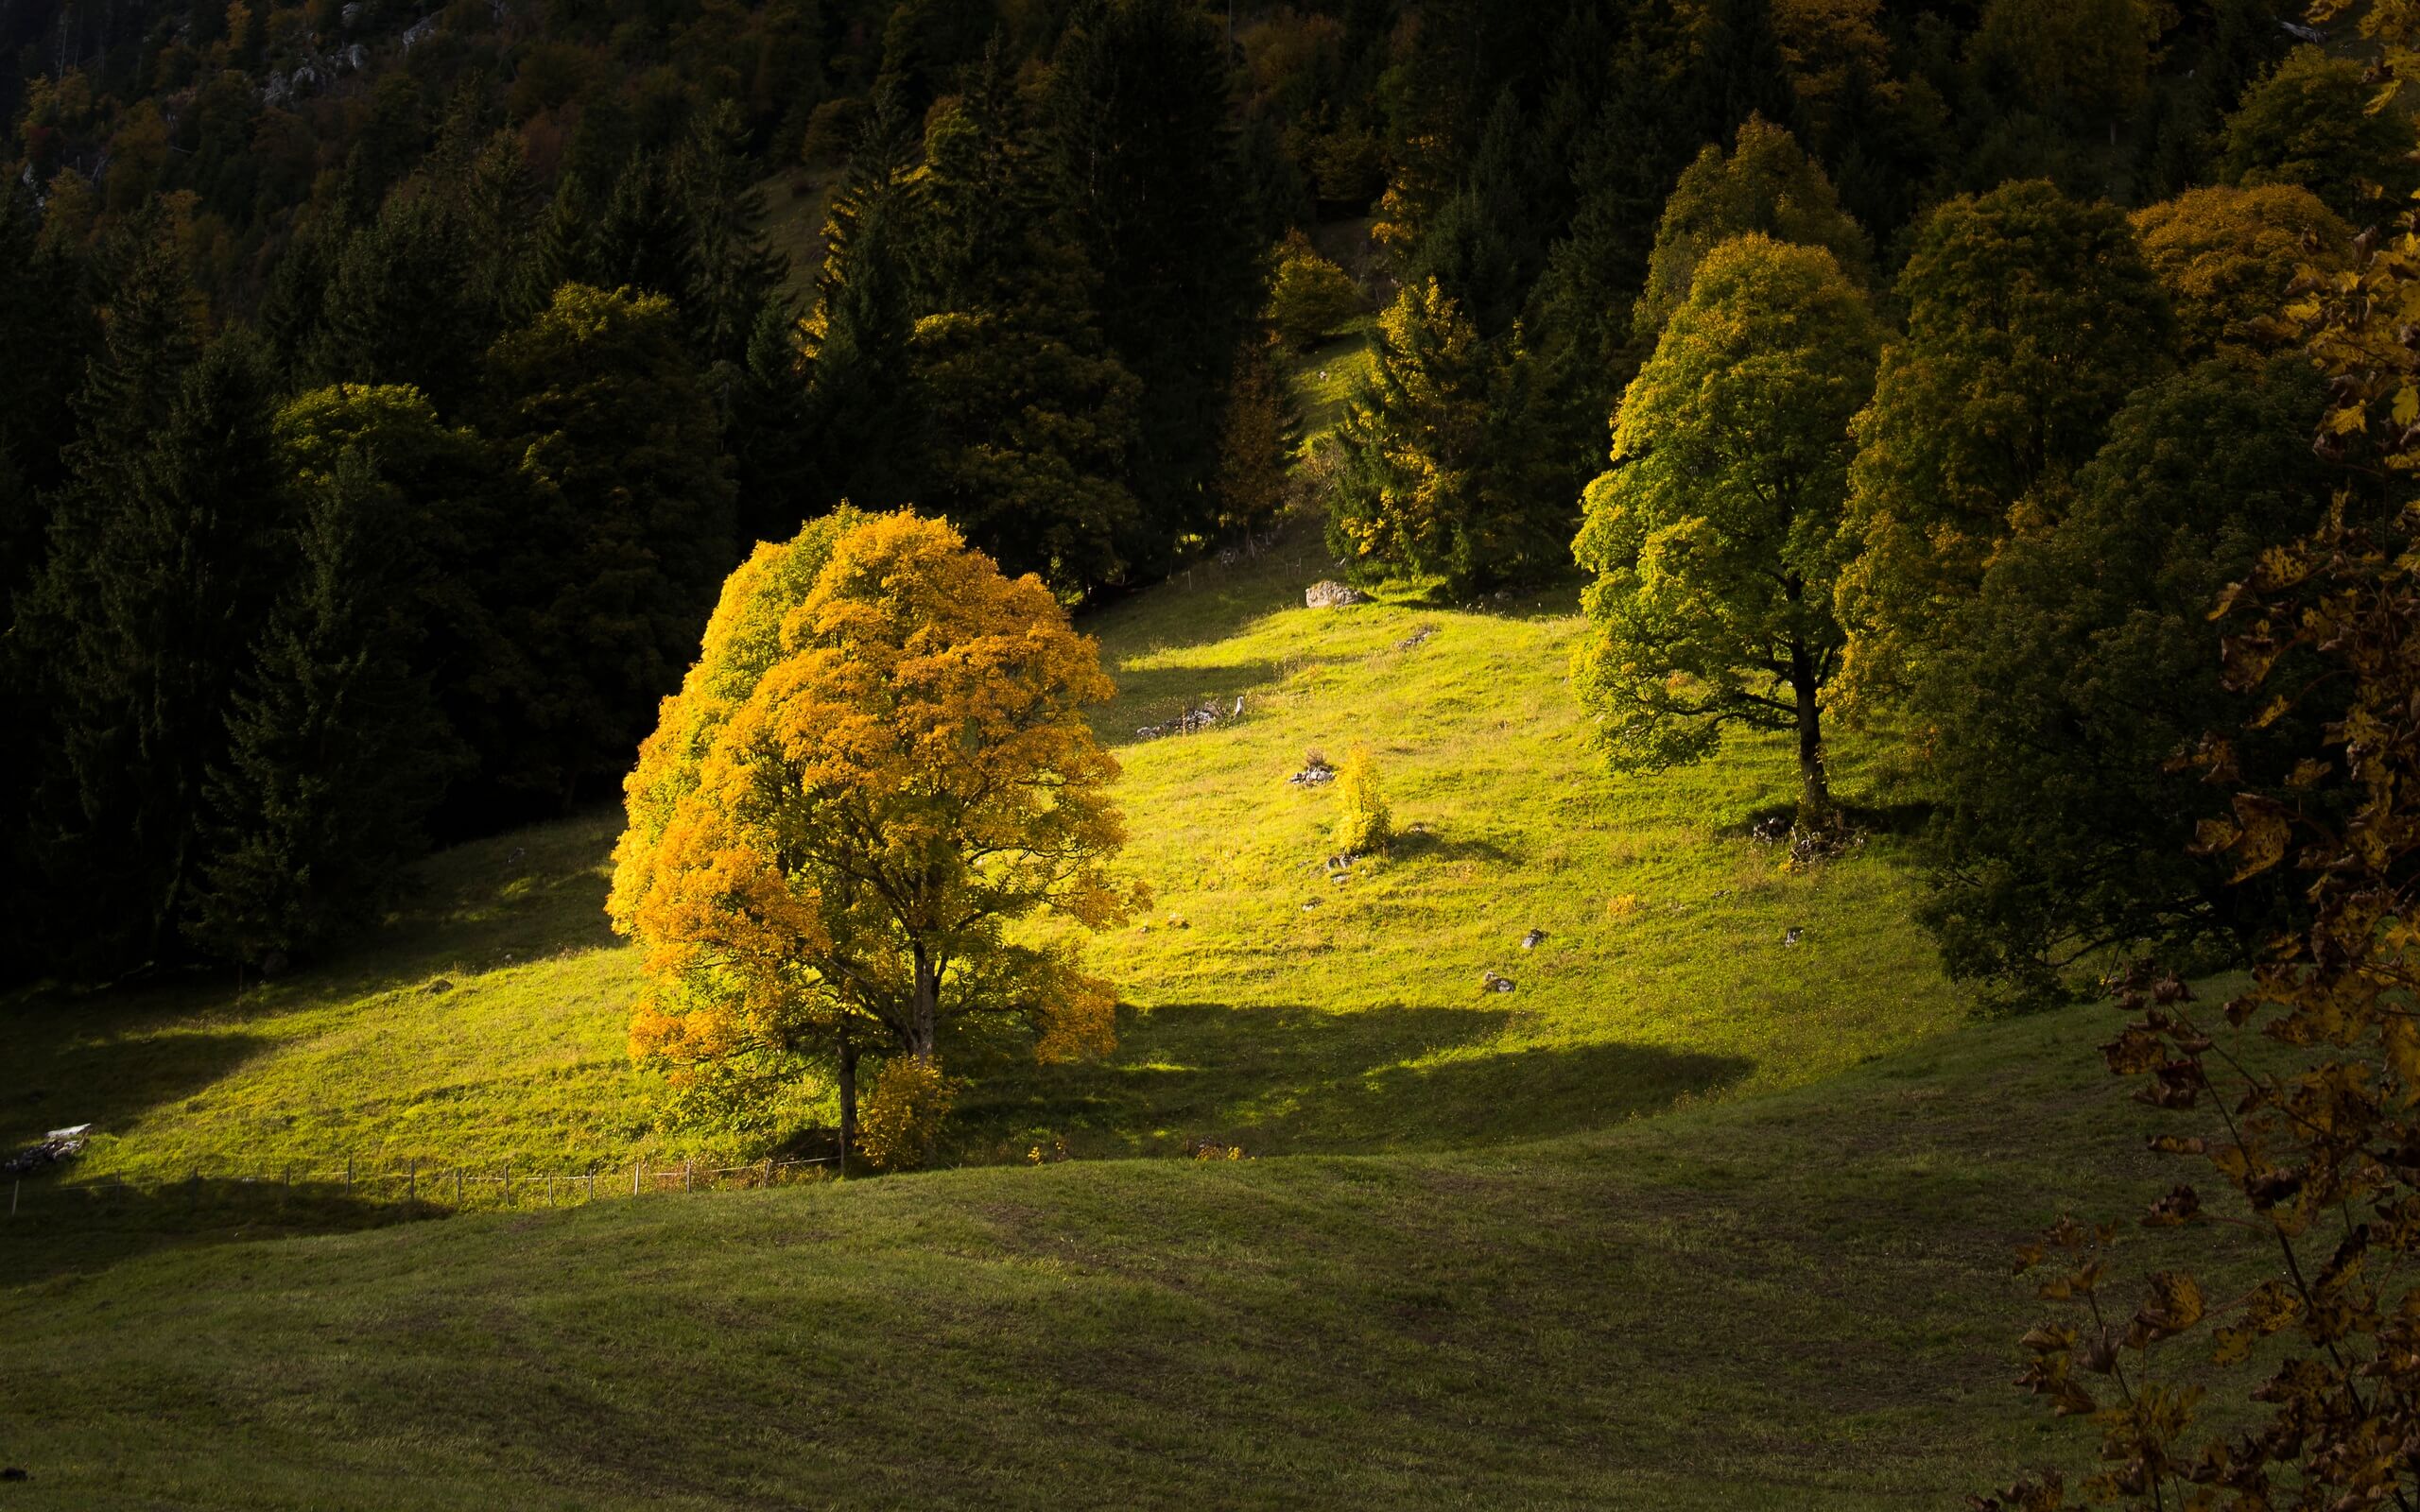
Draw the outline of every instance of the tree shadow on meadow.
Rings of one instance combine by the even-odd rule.
[[[1002,1057],[977,1068],[956,1115],[956,1152],[969,1161],[1013,1160],[1060,1139],[1078,1156],[1175,1154],[1196,1140],[1240,1146],[1255,1155],[1452,1149],[1548,1137],[1603,1126],[1735,1085],[1754,1068],[1745,1058],[1632,1044],[1521,1045],[1492,1051],[1516,1015],[1507,1008],[1409,1006],[1334,1014],[1305,1006],[1253,1007],[1197,1003],[1121,1010],[1118,1050],[1093,1066],[1034,1067]]]
[[[1248,718],[1253,696],[1279,679],[1287,670],[1277,662],[1262,660],[1210,666],[1183,666],[1115,672],[1116,700],[1093,712],[1090,717],[1096,735],[1106,746],[1116,747],[1184,736],[1179,731],[1146,735],[1143,728],[1166,725],[1197,707],[1208,706],[1216,712],[1219,720],[1206,728],[1212,731],[1227,727],[1234,719],[1233,707],[1238,696],[1245,698]]]
[[[57,1279],[95,1274],[126,1261],[161,1250],[357,1230],[441,1216],[444,1210],[433,1204],[345,1194],[341,1188],[284,1185],[274,1180],[248,1181],[208,1177],[147,1187],[43,1177],[26,1179],[14,1194],[0,1192],[0,1203],[13,1194],[18,1210],[0,1221],[0,1288],[35,1285]]]
[[[121,1038],[107,1033],[100,1014],[60,1014],[55,1023],[38,1028],[32,1015],[11,1026],[17,1042],[6,1081],[0,1081],[0,1155],[37,1140],[48,1129],[90,1123],[99,1131],[117,1136],[138,1127],[147,1113],[199,1093],[273,1042],[268,1037],[238,1031],[192,1031]],[[105,1031],[79,1035],[79,1027]]]

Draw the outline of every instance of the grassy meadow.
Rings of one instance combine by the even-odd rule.
[[[13,1361],[0,1397],[0,1454],[33,1477],[5,1489],[11,1507],[441,1508],[484,1501],[527,1507],[1337,1505],[1787,1509],[1939,1508],[2004,1471],[2077,1447],[2005,1383],[2032,1306],[2007,1273],[2010,1244],[2071,1202],[2118,1212],[2161,1184],[2123,1089],[2097,1072],[2089,1024],[2066,1016],[1962,1029],[1813,1084],[1547,1141],[1454,1152],[1225,1160],[1090,1160],[451,1218],[345,1232],[366,1217],[301,1194],[103,1192],[74,1214],[0,1228],[0,1315]],[[153,1247],[138,1232],[216,1223],[218,1243]],[[75,1236],[116,1231],[124,1245],[78,1253]]]
[[[1043,1068],[1014,1051],[966,1046],[952,1069],[968,1079],[954,1158],[997,1161],[1061,1141],[1077,1156],[1165,1153],[1205,1138],[1264,1155],[1450,1149],[1598,1128],[1693,1099],[1736,1095],[1814,1080],[1953,1025],[1963,1014],[1910,920],[1902,842],[1880,827],[1858,854],[1797,876],[1748,827],[1788,802],[1794,778],[1780,742],[1744,741],[1720,762],[1650,778],[1611,779],[1596,766],[1565,679],[1578,625],[1565,594],[1465,611],[1391,603],[1308,610],[1300,587],[1327,569],[1311,532],[1298,529],[1250,559],[1201,568],[1093,620],[1120,692],[1098,722],[1121,761],[1132,868],[1155,895],[1149,916],[1093,941],[1092,959],[1126,1000],[1117,1053],[1098,1064]],[[26,1052],[0,1091],[0,1116],[14,1130],[92,1121],[98,1133],[78,1174],[157,1182],[188,1176],[470,1163],[565,1171],[637,1159],[748,1160],[762,1152],[712,1132],[655,1127],[651,1086],[623,1047],[637,957],[606,928],[602,904],[617,816],[606,810],[456,850],[430,862],[417,896],[366,951],[265,985],[222,975],[16,1004]],[[1335,790],[1288,783],[1314,747],[1338,760],[1357,741],[1372,747],[1404,837],[1390,854],[1330,870]],[[1146,740],[1135,731],[1206,701],[1225,716],[1208,730]],[[1514,979],[1512,993],[1481,991],[1488,970]]]
[[[1803,873],[1751,832],[1795,792],[1785,745],[1749,737],[1699,768],[1616,779],[1596,763],[1568,684],[1577,590],[1454,608],[1398,592],[1351,609],[1307,610],[1302,591],[1334,567],[1308,524],[1088,616],[1119,692],[1098,713],[1151,909],[1090,947],[1123,996],[1116,1053],[1095,1064],[1044,1068],[1007,1046],[944,1047],[965,1087],[944,1171],[694,1195],[539,1184],[548,1173],[763,1155],[733,1135],[658,1126],[652,1084],[624,1050],[638,966],[601,912],[618,815],[591,812],[432,857],[408,901],[360,951],[265,984],[220,976],[142,980],[89,996],[37,990],[6,1005],[14,1049],[0,1089],[0,1143],[90,1120],[97,1135],[66,1177],[33,1180],[0,1233],[0,1461],[28,1469],[0,1507],[566,1507],[1341,1505],[1832,1509],[1938,1506],[2065,1444],[2005,1383],[2031,1305],[2007,1272],[2010,1245],[2066,1207],[2121,1212],[2156,1183],[2119,1089],[2098,1073],[2092,1011],[1978,1024],[1908,916],[1921,883],[1892,788],[1843,739],[1836,777],[1868,828],[1861,849]],[[1335,761],[1367,744],[1403,835],[1389,854],[1331,866],[1335,790],[1288,782],[1314,749]],[[513,1211],[470,1211],[329,1184],[344,1165],[520,1171]],[[1302,359],[1305,401],[1333,405],[1358,338]],[[1141,733],[1205,703],[1221,718],[1193,734]],[[1237,1146],[1248,1160],[1173,1159],[1198,1140]]]

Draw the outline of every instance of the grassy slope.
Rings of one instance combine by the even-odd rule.
[[[0,1457],[33,1471],[9,1506],[300,1507],[774,1505],[1511,1505],[1707,1509],[1939,1507],[2011,1466],[2068,1449],[2004,1383],[2030,1307],[2006,1274],[2007,1245],[2077,1193],[2097,1209],[2152,1188],[2129,1104],[2089,1065],[2091,1025],[2068,1016],[1945,1036],[1811,1087],[1533,1144],[1443,1155],[1082,1162],[635,1202],[132,1254],[106,1269],[57,1261],[46,1246],[109,1223],[117,1197],[70,1220],[0,1227],[0,1259],[27,1280],[0,1294],[12,1363],[0,1388]],[[343,1221],[298,1203],[282,1222]]]
[[[228,979],[13,1005],[0,1139],[89,1117],[105,1129],[79,1172],[138,1181],[96,1197],[39,1184],[0,1235],[0,1458],[34,1470],[11,1505],[359,1506],[888,1503],[1843,1506],[1935,1505],[2042,1443],[2031,1413],[1999,1384],[2026,1306],[2005,1278],[2006,1245],[2078,1190],[2096,1208],[2143,1183],[2074,1020],[1968,1028],[1905,916],[1912,883],[1891,835],[1811,876],[1784,876],[1744,826],[1789,794],[1787,753],[1754,740],[1694,771],[1613,781],[1590,762],[1564,679],[1576,628],[1568,592],[1478,609],[1301,609],[1301,586],[1330,570],[1306,529],[1247,560],[1206,567],[1092,618],[1122,691],[1098,722],[1123,760],[1134,867],[1159,894],[1151,919],[1094,947],[1132,1004],[1108,1063],[1050,1070],[967,1048],[960,1157],[986,1163],[1058,1136],[1080,1156],[1159,1152],[1192,1135],[1243,1143],[1252,1161],[1097,1160],[392,1226],[398,1210],[252,1186],[160,1187],[184,1172],[510,1160],[523,1172],[684,1153],[692,1141],[653,1132],[621,1039],[635,967],[598,912],[613,816],[583,816],[435,858],[421,896],[363,953],[236,997]],[[1325,879],[1332,794],[1286,784],[1308,745],[1336,755],[1370,743],[1409,837],[1391,858]],[[1143,741],[1133,731],[1198,700],[1247,711],[1201,734]],[[1305,396],[1340,384],[1351,344],[1305,360]],[[1478,991],[1488,967],[1520,981],[1509,997]]]
[[[1790,792],[1781,747],[1749,741],[1718,764],[1648,779],[1611,781],[1593,767],[1564,679],[1577,625],[1559,600],[1446,611],[1391,605],[1317,611],[1300,608],[1300,586],[1326,567],[1300,531],[1274,550],[1148,593],[1094,620],[1122,691],[1099,720],[1127,767],[1120,790],[1135,832],[1130,861],[1158,895],[1150,919],[1096,941],[1093,958],[1134,1004],[1108,1063],[1045,1070],[1018,1057],[961,1056],[955,1068],[975,1078],[959,1128],[963,1159],[1010,1159],[1056,1137],[1082,1155],[1166,1149],[1205,1136],[1265,1153],[1449,1148],[1597,1127],[1692,1096],[1790,1086],[1940,1030],[1959,1016],[1905,912],[1910,886],[1890,836],[1814,876],[1786,876],[1743,827]],[[605,930],[600,907],[614,817],[602,814],[463,849],[432,863],[422,897],[364,953],[237,996],[226,976],[84,1001],[38,996],[16,1013],[26,1051],[0,1088],[0,1138],[91,1120],[103,1130],[82,1172],[160,1179],[238,1169],[498,1161],[555,1169],[687,1153],[752,1157],[737,1143],[650,1132],[644,1084],[622,1052],[635,958]],[[1357,739],[1374,747],[1400,823],[1424,829],[1338,885],[1323,867],[1335,794],[1286,782],[1311,745],[1339,757]],[[1194,735],[1142,741],[1132,731],[1204,696],[1230,710],[1240,696],[1246,714]],[[1512,995],[1478,990],[1487,968],[1520,983]],[[1536,952],[1517,946],[1532,926],[1548,934]]]

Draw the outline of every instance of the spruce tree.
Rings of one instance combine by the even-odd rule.
[[[691,281],[683,300],[695,344],[705,361],[743,361],[761,313],[787,277],[787,257],[771,250],[766,239],[767,208],[747,146],[747,131],[735,104],[720,100],[699,113],[674,167],[674,183],[684,213],[693,249]]]
[[[45,245],[30,193],[16,178],[0,182],[0,630],[9,623],[10,603],[35,574],[42,558],[45,493],[63,479],[61,440],[73,433],[74,414],[68,404],[97,335],[91,306],[84,296],[80,263],[56,243]]]
[[[805,445],[813,471],[813,496],[820,509],[845,500],[868,508],[913,503],[922,480],[922,422],[909,351],[916,311],[909,258],[918,234],[913,168],[918,135],[895,90],[878,91],[874,108],[830,207],[814,305],[801,327],[807,375]]]
[[[420,388],[446,414],[457,413],[469,396],[478,356],[494,334],[489,327],[490,313],[468,275],[476,264],[468,226],[445,186],[424,175],[389,198],[371,226],[353,234],[336,265],[326,296],[324,320],[308,356],[307,372],[318,383],[406,384]]]
[[[206,855],[200,826],[203,774],[226,748],[224,708],[285,564],[285,498],[268,426],[272,371],[257,343],[240,333],[219,338],[183,374],[158,431],[118,453],[88,442],[118,428],[92,424],[54,531],[52,558],[33,595],[31,629],[60,725],[59,760],[43,783],[37,821],[48,889],[69,917],[56,921],[80,967],[113,970],[155,957],[188,907]],[[130,387],[98,363],[79,407],[94,416],[104,390]]]
[[[932,311],[918,321],[914,340],[917,379],[927,424],[927,479],[920,503],[943,512],[1011,575],[1034,571],[1063,594],[1078,595],[1119,578],[1118,541],[1132,537],[1138,510],[1125,481],[1134,438],[1136,381],[1104,348],[1088,305],[1094,279],[1080,249],[1057,234],[1046,211],[1004,60],[995,52],[962,99],[938,109],[926,140],[923,193],[922,278]]]
[[[495,569],[507,600],[497,607],[500,633],[522,658],[523,685],[499,692],[503,718],[515,721],[510,783],[517,792],[564,804],[600,789],[622,771],[658,700],[678,682],[721,579],[735,562],[732,489],[716,415],[666,299],[568,284],[531,323],[507,335],[487,356],[488,434],[511,487],[516,526]]]
[[[661,155],[648,155],[633,160],[618,177],[589,238],[586,280],[606,288],[626,287],[661,295],[678,304],[685,304],[698,279],[698,250],[689,205],[674,181],[672,166]]]
[[[304,478],[298,572],[262,636],[232,704],[225,758],[210,769],[205,792],[214,847],[186,932],[202,947],[220,956],[256,965],[319,946],[369,920],[397,888],[404,866],[426,849],[424,822],[458,753],[424,678],[412,664],[419,630],[412,604],[412,579],[419,574],[407,507],[364,452],[346,450],[332,475]]]
[[[1142,385],[1132,476],[1141,509],[1135,532],[1119,554],[1146,574],[1166,569],[1184,540],[1209,524],[1206,484],[1217,466],[1219,418],[1233,355],[1261,297],[1252,229],[1232,212],[1234,154],[1229,122],[1227,42],[1219,23],[1184,0],[1086,0],[1077,6],[1055,53],[1047,102],[1057,185],[1078,244],[1101,280],[1096,304],[1109,348]]]
[[[723,379],[723,429],[736,484],[736,521],[741,541],[788,540],[814,509],[814,473],[808,450],[806,381],[796,316],[786,300],[774,296],[761,307],[752,327],[743,361]]]

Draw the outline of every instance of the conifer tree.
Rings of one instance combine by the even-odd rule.
[[[734,555],[731,486],[714,411],[666,299],[568,284],[532,322],[501,339],[486,360],[488,434],[505,468],[518,519],[500,571],[510,596],[498,609],[500,633],[524,656],[528,682],[509,696],[520,728],[509,785],[566,803],[619,770],[657,700],[670,690]]]
[[[1272,340],[1248,335],[1233,365],[1234,378],[1223,414],[1219,467],[1212,485],[1218,510],[1215,529],[1221,540],[1248,537],[1274,523],[1288,504],[1288,464],[1301,421]]]
[[[765,232],[767,210],[747,148],[747,131],[736,106],[725,99],[704,109],[694,122],[673,171],[693,249],[692,279],[683,300],[687,321],[701,355],[708,361],[743,361],[760,314],[787,275],[787,258],[769,249]]]
[[[443,414],[457,414],[469,396],[479,356],[495,333],[488,325],[491,313],[474,286],[473,270],[478,266],[467,225],[445,186],[423,174],[389,198],[372,225],[353,234],[336,264],[325,297],[324,317],[305,368],[316,383],[408,384],[428,395]]]
[[[921,484],[922,421],[909,350],[916,312],[908,251],[919,236],[913,170],[917,135],[895,90],[878,91],[874,107],[830,207],[814,305],[801,325],[802,345],[808,372],[806,442],[821,507],[847,500],[868,507],[909,502]]]
[[[788,540],[814,507],[814,469],[808,453],[806,376],[795,313],[786,300],[776,296],[759,309],[741,365],[724,377],[723,430],[733,460],[740,542]]]
[[[419,564],[406,505],[364,452],[349,449],[338,456],[333,475],[303,475],[299,571],[260,638],[228,715],[227,753],[208,772],[206,795],[214,845],[186,930],[198,943],[222,957],[257,965],[328,942],[372,919],[427,841],[422,822],[439,797],[458,751],[425,679],[412,664],[419,634],[411,599]]]
[[[1353,573],[1367,579],[1392,570],[1443,576],[1458,595],[1494,580],[1497,564],[1480,558],[1475,547],[1490,533],[1488,516],[1506,503],[1490,487],[1487,448],[1490,353],[1460,306],[1433,280],[1420,287],[1407,286],[1380,318],[1369,373],[1357,382],[1337,433],[1343,457],[1328,505],[1328,543]]]
[[[73,433],[75,417],[69,404],[96,335],[78,261],[57,243],[45,245],[30,193],[14,178],[0,183],[0,630],[9,624],[13,598],[34,576],[43,554],[44,493],[62,480],[61,441]]]
[[[54,526],[52,557],[35,592],[31,627],[60,725],[59,764],[44,782],[37,823],[47,884],[57,903],[74,914],[65,944],[87,969],[122,968],[153,957],[184,914],[207,855],[200,829],[203,774],[226,748],[225,704],[283,572],[287,509],[269,429],[270,369],[256,344],[240,335],[221,337],[184,371],[158,431],[122,452],[94,444],[123,423],[88,421],[78,470]],[[131,381],[99,363],[79,404],[92,417],[108,390],[137,397],[157,379],[141,371]],[[141,365],[127,331],[112,330],[112,359]],[[181,342],[184,328],[172,321],[167,343]]]
[[[1076,240],[1100,281],[1096,305],[1108,347],[1141,385],[1132,477],[1141,513],[1119,555],[1146,574],[1166,569],[1180,542],[1206,526],[1204,485],[1216,470],[1219,415],[1236,345],[1255,313],[1260,289],[1251,228],[1234,214],[1227,43],[1219,24],[1187,0],[1080,0],[1054,55],[1046,108],[1058,189]]]
[[[933,311],[916,322],[913,352],[929,440],[923,507],[943,513],[1010,574],[1034,573],[1072,597],[1118,579],[1118,542],[1132,538],[1137,509],[1125,479],[1134,440],[1136,382],[1103,347],[1087,302],[1094,280],[1080,249],[1057,234],[1040,190],[1004,60],[994,52],[963,98],[938,108],[927,135],[921,186],[923,284]]]
[[[582,280],[607,288],[625,287],[661,295],[678,305],[688,300],[699,276],[698,250],[691,216],[694,206],[674,180],[674,167],[662,155],[649,154],[633,160],[617,178],[588,239]]]

